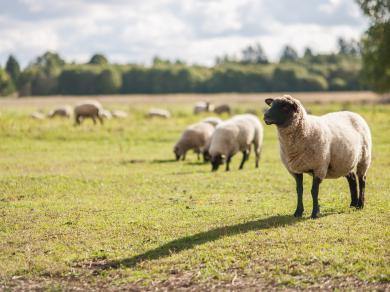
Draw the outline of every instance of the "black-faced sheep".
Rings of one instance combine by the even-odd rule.
[[[331,113],[321,116],[308,115],[300,102],[290,96],[285,96],[273,99],[266,99],[266,103],[271,106],[264,116],[264,120],[267,125],[276,124],[280,145],[281,160],[287,169],[294,177],[296,181],[297,199],[297,206],[294,216],[301,217],[304,210],[302,199],[303,191],[303,174],[308,173],[313,176],[313,180],[311,192],[313,201],[313,206],[311,218],[317,218],[320,211],[318,201],[319,186],[323,179],[330,178],[346,177],[348,181],[351,195],[351,206],[358,208],[364,208],[366,174],[371,162],[371,150],[372,146],[370,129],[362,117],[355,113],[346,111]],[[355,171],[359,181],[359,198],[357,194],[357,184]]]
[[[219,115],[224,113],[231,114],[231,107],[227,104],[221,104],[223,105],[216,106],[214,110],[214,113],[219,114]]]
[[[93,121],[95,125],[96,123],[96,119],[98,119],[102,125],[103,123],[103,118],[101,115],[103,108],[99,101],[92,100],[88,100],[83,102],[82,102],[75,106],[74,111],[75,123],[76,125],[80,125],[83,119],[87,118],[91,118]]]
[[[193,113],[196,114],[198,114],[204,112],[212,112],[214,109],[214,105],[208,102],[202,102],[204,101],[196,103],[193,109]]]
[[[263,128],[260,122],[256,116],[249,114],[245,114],[241,115],[238,115],[218,125],[212,136],[209,149],[209,153],[211,158],[212,170],[216,171],[222,163],[226,160],[226,171],[229,171],[229,167],[232,157],[239,151],[243,152],[243,156],[239,169],[243,168],[245,162],[248,160],[251,148],[251,144],[253,144],[256,157],[256,168],[258,168],[263,138]]]
[[[50,118],[58,117],[62,117],[69,118],[71,117],[72,113],[73,110],[71,106],[67,105],[60,107],[53,110],[49,112],[47,116]]]

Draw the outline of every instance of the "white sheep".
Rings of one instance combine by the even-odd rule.
[[[300,102],[289,95],[273,99],[266,99],[266,103],[271,106],[264,115],[264,119],[267,125],[273,124],[277,125],[281,159],[287,169],[294,177],[296,181],[297,197],[297,208],[293,216],[301,217],[304,210],[302,199],[303,191],[303,172],[313,175],[313,182],[311,191],[313,202],[312,218],[317,218],[319,214],[318,194],[319,186],[323,179],[332,178],[346,177],[348,181],[351,195],[351,206],[358,208],[364,208],[364,202],[366,174],[371,162],[371,152],[372,146],[370,129],[364,119],[358,114],[346,111],[331,113],[321,116],[308,115]],[[359,198],[357,194],[357,184],[355,171],[359,181]]]
[[[86,100],[76,105],[74,109],[75,124],[80,125],[82,120],[86,118],[91,118],[93,121],[95,125],[96,123],[96,119],[98,119],[102,125],[103,123],[103,118],[101,115],[102,110],[103,112],[103,108],[99,101],[92,100]]]
[[[31,113],[30,117],[34,119],[40,120],[44,120],[45,119],[45,115],[41,112],[40,111],[36,111],[36,112]]]
[[[47,116],[50,118],[53,118],[57,116],[61,117],[70,118],[72,114],[73,109],[72,108],[70,105],[65,105],[60,107],[53,109],[55,110],[50,111]]]
[[[193,113],[196,114],[198,114],[204,112],[212,112],[214,109],[214,105],[208,102],[202,102],[204,101],[196,103],[193,109]]]
[[[199,159],[200,153],[203,153],[214,131],[215,127],[210,123],[201,121],[201,122],[194,124],[187,127],[182,134],[180,138],[174,147],[174,152],[177,160],[181,159],[185,160],[186,155],[187,151],[192,150],[196,153]],[[208,159],[204,156],[205,161]]]
[[[209,153],[211,158],[212,170],[216,171],[220,165],[226,160],[226,171],[229,171],[229,167],[232,157],[239,151],[243,152],[243,156],[239,169],[243,168],[245,162],[248,160],[251,148],[251,144],[253,144],[256,157],[256,169],[258,166],[260,157],[263,138],[263,128],[258,118],[250,114],[244,114],[242,115],[238,115],[218,125],[215,130],[212,136],[209,149]]]
[[[103,118],[108,119],[112,119],[113,116],[112,115],[110,111],[103,109],[99,112],[99,115]]]
[[[112,117],[115,118],[123,119],[128,117],[128,116],[127,112],[119,110],[113,110],[112,112],[111,110]]]
[[[166,119],[171,117],[171,113],[169,111],[164,109],[152,108],[152,110],[151,108],[147,114],[147,116],[152,117],[157,117],[164,118]]]

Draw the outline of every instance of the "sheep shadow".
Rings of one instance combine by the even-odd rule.
[[[155,164],[161,164],[177,162],[175,159],[154,159],[150,160],[146,159],[131,159],[127,160],[122,160],[120,163],[124,165],[129,164],[142,164],[146,163]]]
[[[154,260],[165,257],[170,256],[171,254],[194,248],[196,246],[217,240],[227,236],[231,236],[246,233],[252,231],[256,231],[282,227],[294,224],[309,219],[307,218],[296,218],[290,215],[278,215],[266,218],[228,226],[219,227],[211,230],[180,238],[169,242],[161,246],[138,255],[128,258],[107,262],[97,267],[101,269],[116,269],[126,267],[134,267],[139,263],[146,260]]]

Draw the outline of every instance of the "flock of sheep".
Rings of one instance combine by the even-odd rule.
[[[364,119],[358,114],[346,111],[331,113],[321,116],[309,115],[299,100],[287,95],[273,99],[265,99],[266,104],[270,107],[264,114],[264,120],[267,125],[276,124],[279,140],[281,161],[296,181],[297,207],[294,216],[301,217],[304,210],[302,197],[303,193],[303,174],[310,174],[313,178],[311,193],[313,201],[311,218],[318,218],[320,210],[318,200],[319,186],[323,179],[345,177],[348,181],[351,198],[350,206],[360,209],[364,207],[365,195],[366,174],[371,162],[372,143],[370,130]],[[212,171],[216,171],[221,164],[226,164],[226,172],[229,168],[232,157],[240,151],[243,155],[239,168],[242,169],[251,152],[252,144],[256,159],[256,168],[258,167],[263,143],[263,128],[256,115],[248,113],[234,116],[224,121],[215,117],[209,117],[187,127],[175,145],[173,150],[177,160],[185,159],[187,151],[193,150],[198,156],[203,155],[204,162],[211,162]],[[95,124],[98,119],[102,125],[104,118],[125,118],[128,113],[121,111],[106,111],[98,101],[90,100],[77,104],[74,108],[66,106],[55,109],[46,115],[51,118],[57,116],[70,117],[74,114],[75,124],[79,125],[84,119],[91,118]],[[193,113],[197,114],[202,112],[231,113],[230,105],[224,104],[217,107],[207,102],[198,102],[193,109]],[[168,118],[172,115],[167,110],[159,109],[151,109],[146,115],[154,117]],[[43,114],[36,112],[32,116],[36,118],[44,118]]]
[[[87,100],[77,104],[74,108],[72,106],[68,105],[61,106],[54,109],[47,113],[47,115],[39,111],[31,113],[32,118],[43,120],[45,117],[52,118],[56,117],[71,118],[73,115],[75,119],[75,125],[80,125],[83,120],[87,118],[92,119],[95,125],[97,120],[102,124],[104,119],[119,118],[125,118],[129,115],[125,112],[120,110],[115,110],[111,111],[104,109],[100,102],[93,100]]]
[[[320,183],[325,179],[344,177],[348,180],[351,198],[350,206],[360,209],[364,207],[365,195],[366,174],[371,162],[372,143],[370,130],[364,119],[358,114],[346,111],[331,113],[321,116],[309,115],[298,99],[286,95],[275,99],[266,99],[265,103],[271,107],[264,114],[264,120],[267,125],[276,125],[279,139],[281,160],[289,172],[296,180],[297,206],[294,216],[300,218],[303,214],[303,174],[310,174],[313,178],[311,193],[313,201],[311,218],[317,218],[320,212],[318,197]],[[243,156],[239,169],[242,169],[249,156],[253,144],[256,160],[256,168],[258,167],[263,140],[263,128],[258,118],[251,114],[235,115],[226,121],[215,118],[208,118],[187,127],[174,147],[174,152],[177,160],[185,158],[187,151],[192,150],[199,155],[203,153],[204,161],[211,161],[212,171],[216,171],[221,164],[226,163],[226,171],[228,171],[231,159],[237,152],[242,152]],[[210,104],[206,104],[204,111],[209,111]],[[200,108],[194,107],[194,113],[199,112]]]

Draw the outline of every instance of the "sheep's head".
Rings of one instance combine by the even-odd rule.
[[[176,145],[173,150],[174,153],[177,161],[179,160],[182,155],[182,151],[179,149],[181,148]]]
[[[266,104],[271,107],[265,112],[264,116],[264,120],[267,125],[275,124],[280,127],[286,127],[290,125],[292,120],[294,119],[299,112],[301,107],[299,101],[290,96],[286,95],[285,96],[273,99],[269,98],[265,100]]]
[[[220,165],[224,163],[225,161],[225,155],[219,154],[217,155],[215,155],[211,157],[212,171],[217,171]]]

